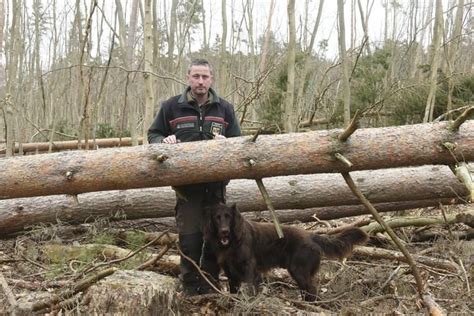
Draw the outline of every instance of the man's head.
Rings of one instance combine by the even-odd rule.
[[[187,77],[187,81],[191,89],[193,95],[197,98],[207,96],[209,89],[213,82],[213,71],[212,67],[207,60],[203,59],[197,59],[192,61],[188,68]]]

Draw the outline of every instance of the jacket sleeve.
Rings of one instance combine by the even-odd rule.
[[[229,124],[227,127],[225,136],[228,138],[230,137],[234,137],[241,136],[241,133],[239,121],[235,114],[234,108],[230,103],[229,106],[229,121],[228,119]]]
[[[166,119],[166,112],[165,107],[162,103],[162,105],[157,115],[152,124],[148,130],[147,136],[149,144],[154,143],[161,143],[164,138],[170,135],[170,131],[167,120]]]

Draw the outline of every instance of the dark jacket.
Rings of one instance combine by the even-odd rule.
[[[194,100],[189,100],[188,95],[191,87],[187,87],[182,95],[175,96],[162,103],[160,111],[148,131],[148,139],[149,143],[160,143],[166,137],[173,134],[182,142],[212,139],[215,134],[221,134],[227,138],[241,135],[239,124],[235,114],[233,106],[228,102],[220,98],[213,89],[209,89],[210,97],[210,102],[200,108]]]
[[[215,134],[219,134],[225,136],[226,138],[240,136],[241,134],[239,123],[235,115],[233,106],[228,102],[218,97],[217,93],[213,89],[209,89],[210,96],[208,104],[204,105],[200,108],[195,101],[187,97],[191,87],[187,87],[182,95],[175,96],[162,103],[161,108],[154,121],[148,131],[148,143],[161,143],[165,137],[175,134],[177,138],[182,142],[205,140],[213,139]],[[202,184],[196,184],[174,187],[181,197],[185,197],[192,192],[201,192],[206,195],[206,199],[212,199],[216,197],[225,201],[225,187],[228,181]]]

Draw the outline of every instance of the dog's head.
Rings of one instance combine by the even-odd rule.
[[[220,246],[225,248],[230,246],[234,242],[241,239],[243,218],[237,208],[236,203],[229,206],[223,203],[216,203],[209,205],[205,208],[206,216],[206,225],[204,232],[207,239],[213,240],[219,244]]]

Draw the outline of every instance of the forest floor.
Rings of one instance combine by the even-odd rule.
[[[12,304],[20,306],[24,314],[87,314],[98,310],[91,307],[90,299],[86,302],[88,286],[66,295],[65,289],[71,289],[90,267],[103,268],[114,266],[121,270],[134,270],[154,253],[159,253],[164,247],[156,244],[145,248],[146,241],[143,234],[128,234],[126,240],[119,238],[117,232],[154,232],[164,229],[151,220],[113,222],[103,219],[93,223],[72,226],[59,223],[52,226],[36,228],[13,237],[0,240],[0,314],[10,314]],[[319,290],[317,303],[307,303],[302,301],[294,281],[279,269],[266,278],[261,290],[257,296],[248,295],[245,291],[235,296],[229,295],[224,286],[224,294],[205,295],[188,298],[181,295],[175,267],[166,272],[156,264],[147,269],[148,273],[169,275],[173,281],[169,313],[182,314],[287,314],[315,312],[315,313],[357,315],[372,313],[393,315],[404,314],[426,314],[427,310],[419,297],[415,280],[407,264],[392,260],[363,257],[354,255],[343,263],[334,261],[324,260],[318,276]],[[448,314],[474,315],[474,253],[473,228],[461,223],[443,226],[413,227],[400,228],[395,231],[411,253],[449,261],[458,266],[457,271],[450,271],[442,267],[418,264],[423,281],[432,297]],[[105,252],[109,244],[129,252],[134,250],[136,255],[127,260],[115,260]],[[370,239],[369,246],[394,250],[398,250],[389,239],[379,235]],[[92,252],[69,252],[54,250],[56,246],[79,247],[92,244],[100,246]],[[470,205],[442,207],[447,214],[472,210],[474,206]],[[441,208],[413,210],[409,215],[440,215]],[[25,307],[42,300],[50,301],[42,308],[36,306],[37,312],[25,311]],[[329,221],[333,227],[356,220],[354,218]],[[142,314],[164,314],[164,312],[153,312],[149,307]],[[166,255],[177,255],[176,249],[173,245]],[[315,224],[298,224],[308,229]],[[51,300],[57,292],[64,295]],[[427,236],[421,242],[420,232]],[[114,312],[113,308],[98,313]]]

